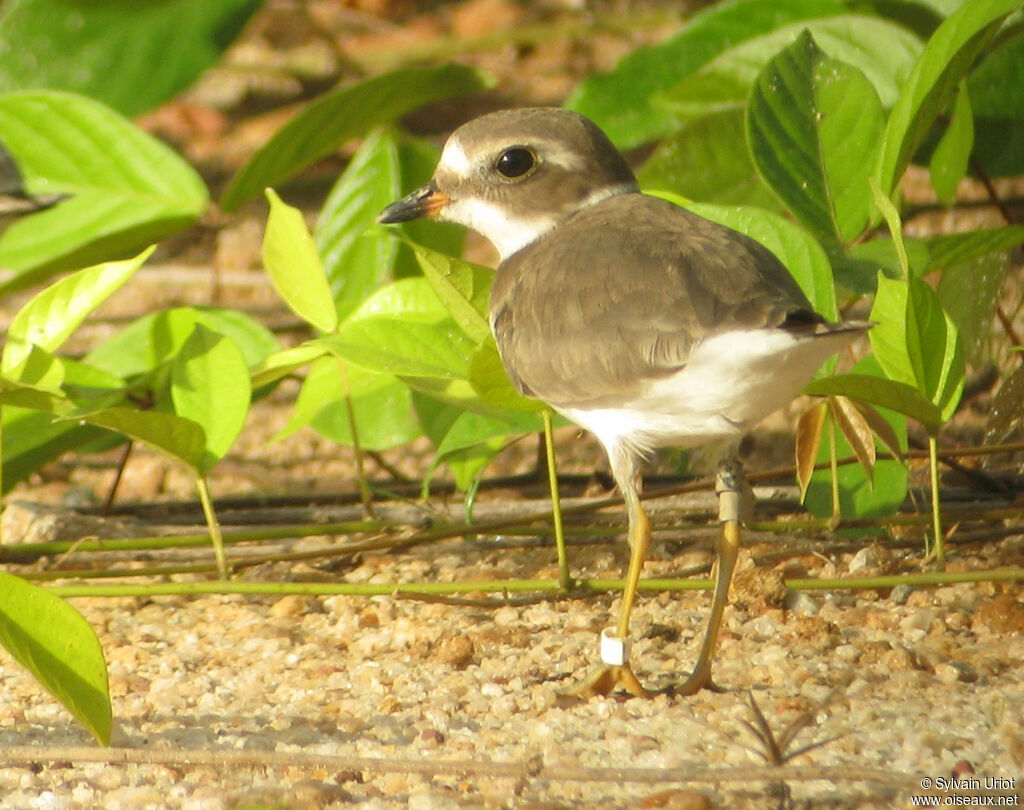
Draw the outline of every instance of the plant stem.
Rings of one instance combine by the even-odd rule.
[[[215,514],[207,480],[204,475],[197,473],[196,480],[197,489],[215,553],[220,580],[227,580],[229,573],[220,527]]]
[[[938,464],[937,437],[930,433],[928,441],[931,494],[932,520],[934,536],[933,552],[940,567],[944,567],[945,561],[944,538],[941,517],[940,497]]]
[[[558,579],[560,587],[567,591],[571,589],[573,585],[568,566],[564,529],[559,492],[553,433],[551,409],[545,408],[542,413],[543,419],[546,455],[552,510],[552,518],[558,563],[559,575]]]
[[[365,471],[363,454],[362,452],[347,371],[347,363],[339,357],[338,362],[344,395],[346,409],[353,446],[361,500],[365,516],[369,518],[373,517],[372,495]]]
[[[829,528],[834,531],[841,521],[842,517],[840,499],[840,490],[838,478],[838,468],[836,426],[836,421],[834,413],[829,421],[829,438],[831,482],[832,514]]]
[[[152,584],[82,585],[47,586],[47,590],[63,598],[181,595],[240,594],[325,596],[332,595],[374,596],[381,595],[452,594],[482,592],[492,593],[547,592],[557,594],[562,591],[561,583],[552,579],[500,580],[418,583],[335,583],[223,581],[167,582]],[[1024,581],[1024,567],[1015,567],[988,571],[930,572],[910,574],[823,579],[807,578],[786,579],[786,587],[793,590],[821,590],[890,588],[902,584],[920,587],[973,582]],[[715,580],[695,579],[652,578],[640,580],[638,588],[644,591],[674,591],[711,590]],[[622,590],[625,584],[623,579],[584,579],[574,582],[575,594]]]

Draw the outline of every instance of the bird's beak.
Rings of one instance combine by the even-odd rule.
[[[450,201],[449,197],[438,189],[435,183],[432,181],[426,185],[416,190],[385,208],[378,216],[377,222],[387,224],[404,222],[424,217],[437,217],[443,207]]]

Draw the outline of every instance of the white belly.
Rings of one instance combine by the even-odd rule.
[[[713,441],[734,441],[767,415],[780,408],[797,396],[823,362],[858,334],[846,332],[814,337],[796,337],[780,329],[726,333],[699,344],[681,371],[651,383],[640,396],[617,407],[588,408],[555,407],[570,420],[594,433],[612,456],[619,447],[645,454],[659,447],[691,447]]]

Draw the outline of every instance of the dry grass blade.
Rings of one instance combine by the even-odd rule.
[[[748,692],[747,699],[754,721],[740,720],[761,744],[761,748],[745,747],[772,765],[781,766],[808,752],[822,747],[840,738],[842,733],[803,746],[794,750],[790,750],[791,744],[804,729],[813,724],[818,713],[830,703],[834,693],[830,695],[812,710],[800,713],[777,737],[773,732],[764,714],[757,703],[752,693]]]

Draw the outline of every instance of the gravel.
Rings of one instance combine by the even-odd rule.
[[[1024,761],[1024,602],[1020,585],[977,583],[909,590],[785,594],[775,603],[772,588],[755,590],[754,546],[743,555],[716,662],[716,681],[726,689],[685,699],[598,699],[568,704],[559,693],[595,663],[597,634],[619,605],[615,596],[494,606],[457,604],[392,597],[225,596],[80,599],[72,601],[98,632],[108,661],[118,748],[167,761],[128,763],[85,762],[91,739],[62,708],[8,658],[0,659],[0,758],[14,764],[29,746],[48,748],[32,761],[0,767],[0,807],[17,809],[174,808],[197,810],[265,806],[302,810],[360,805],[369,808],[773,808],[782,806],[777,780],[743,781],[736,774],[764,765],[747,694],[752,695],[777,739],[795,719],[810,718],[788,750],[835,738],[791,760],[785,789],[795,807],[868,808],[908,806],[907,791],[846,775],[883,772],[906,782],[947,777],[966,760],[977,775],[1019,779]],[[398,555],[366,554],[343,576],[354,583],[554,576],[551,549],[497,549],[451,540]],[[658,683],[685,672],[697,655],[709,600],[707,592],[642,595],[635,611],[633,661],[643,681]],[[626,557],[623,544],[570,549],[575,574],[619,577]],[[853,553],[797,558],[810,576],[849,572]],[[260,579],[339,579],[307,565],[259,570]],[[988,546],[955,566],[978,566],[1020,555],[1019,545]],[[677,564],[665,544],[656,544],[647,575],[669,575]],[[716,783],[680,781],[678,775],[706,768],[741,769]],[[676,781],[628,782],[614,768],[654,769]],[[174,752],[206,754],[211,761],[175,761]],[[460,772],[443,764],[451,761],[469,762]],[[217,762],[218,751],[241,759]]]

